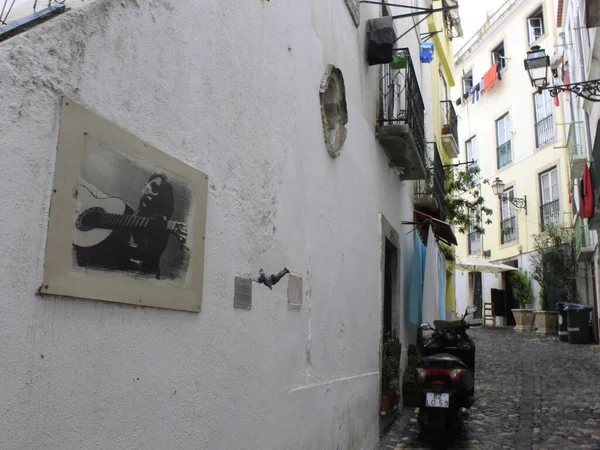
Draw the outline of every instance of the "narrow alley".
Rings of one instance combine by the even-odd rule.
[[[600,386],[597,382],[600,369],[600,353],[594,353],[592,346],[578,346],[558,341],[558,337],[514,332],[509,328],[473,330],[469,333],[477,344],[476,369],[476,384],[477,400],[460,436],[452,448],[486,449],[574,449],[579,448],[600,449]],[[382,439],[379,450],[429,448],[428,441],[419,439],[415,413],[410,408],[405,408],[401,416]]]

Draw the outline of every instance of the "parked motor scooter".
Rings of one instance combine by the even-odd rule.
[[[462,319],[454,321],[435,320],[433,329],[429,323],[422,323],[420,328],[424,357],[417,365],[416,376],[419,393],[419,407],[418,422],[423,434],[430,435],[437,447],[443,448],[451,442],[462,421],[469,417],[469,408],[474,404],[475,380],[475,344],[467,334],[468,328],[482,324],[470,324],[464,319],[478,310],[475,305],[469,305]],[[434,331],[430,336],[423,338],[422,331]]]

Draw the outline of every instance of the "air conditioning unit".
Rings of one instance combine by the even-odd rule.
[[[491,257],[491,250],[486,250],[483,252],[483,256],[486,257]]]

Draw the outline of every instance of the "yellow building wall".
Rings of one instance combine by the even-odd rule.
[[[563,97],[560,98],[561,107],[552,106],[554,121],[554,140],[536,149],[535,120],[533,98],[534,92],[523,64],[528,48],[526,19],[541,3],[526,2],[505,17],[504,24],[488,27],[492,31],[482,36],[476,36],[472,48],[459,50],[455,70],[458,81],[453,93],[454,100],[461,95],[461,75],[473,69],[474,83],[478,82],[491,65],[491,51],[503,40],[508,64],[502,75],[502,79],[488,92],[482,95],[479,101],[472,103],[471,99],[456,108],[459,118],[459,144],[461,151],[459,158],[462,163],[466,160],[465,142],[473,136],[477,136],[477,150],[482,180],[493,182],[495,177],[500,177],[507,187],[515,187],[515,197],[527,197],[527,216],[523,209],[516,209],[518,240],[501,245],[500,219],[500,200],[493,194],[491,185],[481,184],[481,192],[485,200],[485,205],[493,210],[492,225],[484,225],[486,232],[482,237],[482,249],[491,251],[491,260],[505,260],[533,250],[533,234],[541,232],[541,219],[540,215],[541,197],[538,174],[554,166],[558,167],[558,177],[561,217],[566,223],[570,223],[571,207],[569,203],[569,182],[564,119],[562,108]],[[512,163],[498,169],[496,155],[496,119],[510,113],[510,121],[512,148]],[[554,9],[551,0],[543,2],[546,34],[534,43],[546,49],[547,54],[552,55],[555,51]],[[457,256],[462,259],[468,255],[468,236],[459,234]]]

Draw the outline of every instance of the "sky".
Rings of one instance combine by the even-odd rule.
[[[486,12],[490,12],[490,15],[498,9],[503,2],[502,0],[457,0],[459,5],[459,11],[464,38],[455,39],[453,45],[454,51],[458,51],[471,36],[475,34],[478,29],[484,24],[487,18]]]

